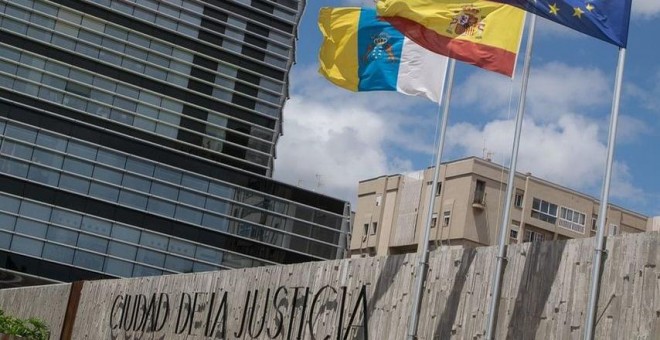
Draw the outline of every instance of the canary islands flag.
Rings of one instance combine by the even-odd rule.
[[[321,8],[319,16],[319,26],[324,38],[319,55],[320,66],[319,72],[335,85],[354,91],[397,91],[405,94],[424,96],[436,102],[440,102],[447,66],[447,58],[424,49],[405,37],[387,22],[378,18],[375,10],[359,8]]]
[[[489,70],[509,76],[513,76],[524,24],[525,12],[519,8],[485,0],[377,0],[377,12],[400,31],[418,44],[434,52]]]
[[[609,43],[626,48],[632,0],[491,0],[493,1],[513,5],[550,20]]]

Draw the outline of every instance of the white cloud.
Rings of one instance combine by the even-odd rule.
[[[609,104],[611,100],[609,79],[601,70],[594,68],[573,67],[562,63],[552,62],[531,68],[527,94],[527,107],[526,114],[538,120],[545,121],[555,120],[561,115],[567,112],[587,112],[591,109]],[[456,99],[459,105],[475,105],[492,116],[493,112],[505,114],[516,113],[520,89],[520,80],[513,82],[506,78],[491,73],[481,72],[474,72],[458,89]]]
[[[536,176],[568,187],[599,196],[604,171],[611,106],[611,79],[602,71],[595,68],[575,67],[555,62],[532,67],[527,95],[527,104],[519,154],[518,170],[524,172],[530,171]],[[479,108],[483,115],[497,118],[484,124],[461,123],[451,128],[446,141],[455,149],[453,153],[462,156],[482,156],[484,147],[495,154],[495,161],[508,166],[513,138],[515,116],[520,84],[489,73],[475,72],[458,87],[456,99],[459,105],[471,108]],[[611,196],[637,203],[645,198],[643,190],[635,186],[627,164],[617,161],[612,182]],[[652,132],[647,123],[630,115],[620,114],[617,135],[617,144],[635,142]],[[626,93],[641,100],[648,107],[654,106],[655,84],[645,87],[634,87]]]
[[[494,110],[498,112],[507,107],[509,103],[514,103],[516,98],[513,97],[514,89],[520,87],[509,79],[491,72],[480,71],[471,73],[464,83],[456,85],[452,99],[452,103],[461,106],[474,106],[486,111],[491,116]]]
[[[518,170],[524,172],[530,171],[537,177],[560,183],[571,187],[590,188],[594,183],[595,177],[591,175],[597,171],[596,166],[603,163],[606,148],[597,140],[598,126],[583,119],[575,116],[564,116],[557,123],[539,124],[535,122],[530,118],[526,118],[523,125],[519,157]],[[452,146],[460,147],[469,155],[480,155],[484,146],[497,156],[495,160],[501,159],[508,165],[514,129],[514,120],[496,120],[488,123],[482,128],[469,124],[460,124],[450,129],[448,136]]]
[[[636,142],[651,134],[653,132],[652,129],[648,124],[649,123],[631,116],[625,115],[620,114],[619,119],[617,131],[617,143],[629,143]],[[601,130],[609,128],[603,124]],[[607,117],[609,118],[609,114]]]
[[[284,114],[284,134],[278,145],[278,157],[275,164],[275,178],[355,203],[358,181],[384,175],[422,169],[432,163],[431,157],[437,107],[422,99],[389,92],[355,94],[329,84],[312,68],[294,68],[291,100],[287,103]],[[602,71],[590,68],[572,67],[558,63],[549,63],[533,69],[528,95],[529,113],[525,117],[518,170],[532,172],[535,176],[596,196],[600,194],[605,158],[610,99],[609,81]],[[510,86],[506,84],[510,80],[485,72],[475,72],[463,83],[457,85],[455,104],[463,107],[456,111],[482,111],[481,118],[475,120],[474,115],[452,115],[452,121],[463,120],[448,129],[446,154],[455,157],[482,156],[484,146],[495,155],[494,160],[508,166],[513,134],[513,114],[507,119]],[[635,186],[627,164],[617,163],[610,195],[622,199],[644,199],[644,192]],[[622,114],[619,135],[620,141],[633,141],[648,130],[642,122]],[[464,120],[482,121],[484,116],[492,121],[485,123],[471,123]],[[514,114],[517,98],[513,98]],[[494,112],[502,115],[485,115]]]
[[[639,17],[645,19],[652,19],[660,15],[660,2],[656,0],[632,0],[632,15],[635,17]]]
[[[638,84],[632,83],[626,83],[624,88],[625,94],[630,96],[641,104],[644,109],[655,112],[660,112],[660,67],[655,72],[651,71],[647,73],[648,77],[640,79]]]
[[[624,200],[628,204],[643,204],[647,203],[649,199],[648,194],[644,192],[644,190],[634,186],[632,183],[633,176],[630,172],[629,166],[620,162],[614,162],[612,179],[610,192],[612,196]]]
[[[413,98],[389,92],[355,94],[329,84],[311,69],[301,69],[293,78],[293,93],[284,110],[284,135],[280,138],[275,166],[275,178],[296,185],[356,203],[358,181],[374,177],[413,170],[412,161],[404,156],[407,152],[427,152],[428,141],[421,140],[422,136],[432,137],[432,131],[427,131],[429,122],[414,115],[416,105],[425,102],[420,98]],[[390,151],[393,147],[402,151],[396,155]],[[321,186],[317,188],[320,179]]]
[[[523,125],[517,168],[519,172],[530,172],[535,176],[580,191],[599,197],[603,178],[607,147],[604,141],[599,140],[599,124],[582,116],[564,115],[553,123],[540,123],[530,118],[526,118]],[[493,160],[506,166],[510,164],[510,156],[513,139],[514,120],[496,120],[486,124],[482,127],[467,123],[462,123],[451,127],[447,137],[448,145],[461,151],[466,155],[481,155],[484,147],[494,154]],[[632,184],[632,177],[625,163],[617,163],[612,182],[611,196],[623,199],[635,198],[638,203],[643,191]]]
[[[385,135],[388,129],[386,120],[377,113],[358,106],[344,107],[340,110],[323,103],[306,98],[294,97],[288,104],[285,124],[286,134],[282,137],[278,146],[278,156],[275,168],[276,178],[294,184],[298,184],[303,187],[314,189],[319,179],[322,186],[319,190],[349,200],[354,200],[358,181],[372,177],[402,170],[406,167],[410,168],[410,164],[396,164],[389,160],[384,150]],[[320,178],[316,178],[317,173]]]
[[[601,70],[594,68],[574,67],[555,62],[551,62],[534,69],[534,73],[530,77],[528,95],[527,99],[530,105],[531,113],[539,118],[545,117],[556,118],[556,114],[567,111],[583,111],[599,105],[608,105],[611,101],[609,78]]]

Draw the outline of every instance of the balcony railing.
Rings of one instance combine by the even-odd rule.
[[[571,221],[565,220],[560,218],[558,222],[558,225],[563,228],[574,231],[580,233],[584,233],[585,229],[585,226]]]
[[[486,195],[485,191],[476,191],[475,194],[472,206],[479,209],[484,209],[486,204]]]

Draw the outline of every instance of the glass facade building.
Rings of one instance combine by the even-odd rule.
[[[273,161],[282,121],[282,108],[288,94],[288,74],[294,58],[297,27],[305,2],[293,0],[14,0],[0,2],[0,217],[0,269],[12,275],[29,275],[60,281],[113,277],[126,277],[236,268],[344,257],[350,212],[349,203],[272,180]]]

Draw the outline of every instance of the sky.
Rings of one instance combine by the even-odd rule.
[[[309,0],[300,24],[296,58],[290,74],[291,95],[284,109],[283,135],[278,142],[274,178],[298,186],[350,202],[356,208],[358,182],[370,178],[424,169],[433,165],[439,117],[439,105],[422,97],[413,97],[393,92],[351,92],[334,86],[318,73],[318,52],[322,39],[317,24],[319,8],[324,7],[359,6],[373,7],[373,0]],[[617,47],[538,17],[536,29],[517,169],[600,199],[605,169],[607,144],[618,51]],[[630,26],[609,202],[649,216],[660,216],[660,51],[657,45],[660,31],[660,0],[634,0]],[[514,79],[458,62],[450,106],[443,162],[472,156],[481,157],[488,155],[495,162],[509,167],[526,37],[524,37]]]

